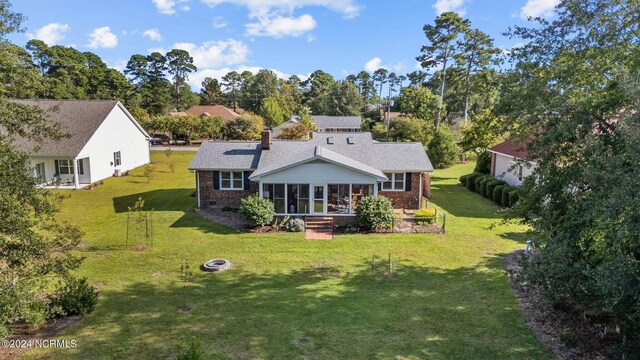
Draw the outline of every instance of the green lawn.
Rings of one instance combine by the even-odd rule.
[[[212,358],[247,359],[546,359],[551,357],[538,343],[524,322],[503,273],[502,255],[523,246],[522,227],[504,226],[488,229],[499,218],[496,205],[457,185],[457,177],[473,170],[473,164],[461,165],[434,173],[432,202],[447,214],[447,235],[341,235],[330,241],[304,240],[300,233],[269,235],[245,234],[205,220],[194,214],[194,176],[185,169],[193,153],[174,152],[175,173],[170,172],[163,152],[152,152],[152,159],[159,163],[157,175],[148,184],[139,169],[127,177],[109,179],[95,190],[74,190],[63,204],[63,218],[77,224],[86,232],[81,253],[86,259],[79,271],[100,288],[100,300],[94,312],[61,334],[60,338],[77,340],[78,348],[38,350],[28,352],[24,358],[115,358],[170,358],[180,342],[193,336],[198,337]],[[156,231],[154,249],[147,251],[124,250],[127,209],[140,195],[155,209]],[[219,274],[200,273],[198,266],[210,258],[227,258],[235,264],[232,269]],[[396,276],[393,280],[380,275],[385,268],[380,261],[390,253],[396,264]],[[194,272],[191,284],[184,289],[180,281],[180,264],[187,260]],[[193,309],[186,315],[176,310],[185,302]],[[371,257],[378,256],[376,270],[371,272]]]

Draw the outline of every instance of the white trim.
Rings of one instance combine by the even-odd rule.
[[[366,175],[374,177],[378,180],[384,179],[376,174],[371,173],[349,166],[345,164],[322,157],[315,156],[292,164],[286,165],[266,172],[254,177],[250,174],[250,180],[259,180],[263,177],[269,175],[294,167],[318,160],[322,161],[339,166],[346,169]]]
[[[238,170],[234,171],[220,171],[219,180],[219,190],[224,191],[237,191],[244,190],[244,171]],[[241,187],[239,188],[234,187],[234,180],[236,180],[234,176],[233,175],[234,172],[240,172],[241,174]],[[222,174],[226,172],[230,174],[230,178],[229,179],[230,183],[230,187],[227,188],[222,186],[223,176]]]
[[[406,179],[407,173],[405,172],[390,172],[385,174],[386,177],[386,174],[390,174],[392,176],[389,180],[381,182],[381,191],[386,192],[401,192],[405,191],[406,185]],[[399,189],[395,188],[395,183],[397,180],[395,179],[397,174],[403,174],[402,187],[403,188]],[[384,183],[391,183],[391,189],[385,189],[384,187]]]
[[[489,152],[500,155],[508,157],[518,161],[526,162],[532,164],[538,164],[534,161],[521,158],[511,155],[507,154],[498,152],[493,150],[486,150]]]

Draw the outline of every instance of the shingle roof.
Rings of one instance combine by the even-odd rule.
[[[218,116],[222,118],[225,122],[235,120],[239,115],[239,114],[228,108],[222,105],[197,105],[199,106],[194,106],[182,112],[189,115],[198,116]]]
[[[488,149],[488,151],[502,154],[522,159],[529,159],[529,154],[527,150],[527,145],[522,143],[518,143],[509,141],[505,141],[493,147]]]
[[[71,136],[58,140],[44,139],[39,149],[34,151],[37,144],[30,140],[22,138],[16,139],[16,146],[34,156],[65,156],[76,157],[105,119],[118,103],[118,100],[11,100],[12,102],[25,105],[38,106],[48,113],[48,119],[53,123],[58,123],[62,132]]]
[[[362,120],[359,116],[326,116],[316,115],[312,117],[314,122],[319,130],[328,128],[335,129],[360,129]]]
[[[227,170],[255,169],[257,168],[261,150],[260,142],[207,141],[203,143],[189,165],[189,169],[194,170],[212,170],[216,169]]]
[[[384,172],[402,171],[407,172],[426,172],[433,171],[433,167],[421,143],[404,142],[400,143],[387,143],[373,141],[370,133],[313,133],[313,140],[273,140],[269,150],[262,151],[257,169],[252,175],[253,178],[305,161],[314,157],[316,153],[316,148],[320,146],[353,161]],[[353,140],[353,145],[347,142],[348,137]],[[329,143],[328,138],[332,138],[332,144]],[[350,165],[345,159],[345,165]]]

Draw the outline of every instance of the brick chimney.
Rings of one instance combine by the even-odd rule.
[[[261,137],[261,141],[262,149],[265,150],[269,150],[271,141],[271,133],[269,129],[264,129],[262,132]]]

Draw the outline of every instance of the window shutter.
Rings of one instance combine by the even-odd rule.
[[[59,160],[55,160],[54,163],[55,161],[55,172],[54,170],[55,175],[59,175]]]
[[[250,182],[249,178],[250,172],[248,171],[243,171],[243,184],[244,190],[249,190],[250,188]]]
[[[412,179],[412,173],[405,173],[405,191],[411,191]]]
[[[218,171],[213,171],[213,187],[215,190],[219,190],[220,188],[220,172]]]

